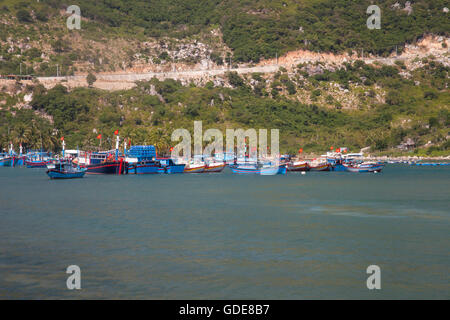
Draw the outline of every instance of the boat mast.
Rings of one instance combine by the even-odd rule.
[[[118,134],[116,137],[116,144],[115,157],[116,162],[118,159],[119,148],[120,138]]]

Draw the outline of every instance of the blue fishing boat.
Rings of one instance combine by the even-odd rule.
[[[133,163],[129,164],[127,170],[129,175],[130,174],[156,174],[165,173],[165,167],[163,167],[159,161],[149,160],[143,160],[145,161],[140,161],[136,163]]]
[[[17,157],[13,149],[13,145],[11,143],[8,153],[1,153],[0,156],[0,166],[7,167],[13,167],[15,166],[17,161]]]
[[[27,154],[27,160],[25,160],[25,165],[26,163],[27,168],[46,168],[48,164],[52,164],[53,160],[49,154],[50,153],[44,152],[31,152]]]
[[[25,161],[26,163],[27,157],[25,156],[20,156],[15,159],[15,166],[25,166]]]
[[[73,167],[71,164],[67,163],[60,163],[54,166],[56,167],[48,170],[47,171],[47,175],[52,179],[68,179],[83,178],[86,172],[86,168]]]
[[[160,163],[163,168],[164,166],[165,172],[165,173],[170,174],[183,173],[185,169],[185,164],[178,164],[173,161],[173,159],[167,158],[157,158],[156,160]]]
[[[0,166],[7,167],[13,167],[15,162],[15,158],[13,155],[7,154],[0,154]]]

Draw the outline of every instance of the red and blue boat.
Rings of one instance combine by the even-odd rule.
[[[89,153],[89,157],[84,159],[88,161],[79,161],[82,159],[78,158],[74,163],[80,167],[86,169],[86,174],[124,174],[126,167],[126,163],[122,157],[116,160],[113,154],[108,152],[100,152],[98,153]]]
[[[53,163],[53,160],[49,154],[45,152],[32,152],[27,155],[27,159],[25,161],[27,168],[46,168],[49,164]]]

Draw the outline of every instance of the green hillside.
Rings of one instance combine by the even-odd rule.
[[[304,48],[312,51],[331,52],[360,51],[381,55],[388,55],[397,49],[401,51],[405,43],[413,43],[425,34],[448,35],[450,28],[450,20],[442,8],[450,6],[448,0],[414,0],[411,12],[405,11],[405,1],[388,0],[379,2],[382,14],[381,30],[369,30],[366,25],[367,15],[365,9],[374,2],[367,0],[285,0],[280,1],[266,0],[224,0],[164,0],[154,1],[132,0],[77,0],[69,3],[79,5],[84,19],[82,29],[78,31],[70,31],[65,28],[65,17],[60,13],[70,4],[64,0],[24,0],[18,1],[0,0],[0,16],[14,19],[18,24],[1,24],[0,40],[5,40],[9,37],[37,39],[44,35],[49,37],[44,39],[63,57],[66,65],[74,61],[87,59],[71,48],[70,39],[63,38],[75,32],[82,37],[104,42],[113,37],[122,37],[143,41],[147,38],[160,38],[165,37],[182,39],[192,37],[215,27],[221,30],[225,44],[233,50],[233,62],[257,62],[263,58],[269,58],[281,55],[289,50]],[[0,53],[5,57],[11,56],[10,62],[0,61],[0,72],[6,73],[19,70],[19,62],[35,62],[41,53],[37,48],[24,53],[23,59],[12,59],[17,52],[8,52],[7,47],[0,47]],[[398,1],[401,7],[397,9],[392,7]],[[44,70],[32,70],[36,73],[45,73]]]
[[[170,133],[177,128],[192,129],[193,120],[204,120],[204,127],[277,128],[281,130],[282,151],[295,153],[300,146],[307,152],[320,152],[332,145],[345,145],[353,149],[371,146],[375,152],[400,152],[397,146],[409,138],[415,143],[414,154],[447,155],[449,151],[449,66],[432,56],[413,63],[414,69],[398,60],[394,66],[368,65],[359,61],[329,68],[323,65],[300,65],[289,71],[283,68],[271,75],[249,74],[242,76],[230,72],[226,80],[233,88],[212,83],[183,85],[175,80],[141,82],[133,89],[113,92],[89,88],[68,89],[60,84],[49,91],[37,82],[26,85],[20,82],[4,84],[0,92],[0,144],[3,149],[9,141],[31,148],[43,147],[57,150],[62,135],[71,147],[89,148],[98,146],[97,136],[100,132],[106,137],[103,148],[112,146],[112,132],[117,129],[134,143],[156,143],[162,151],[170,147]],[[105,0],[101,1],[81,0],[68,2],[63,0],[0,0],[0,74],[32,74],[48,76],[57,74],[70,75],[79,72],[115,72],[134,67],[138,58],[150,64],[170,66],[170,62],[198,63],[202,56],[188,55],[180,60],[173,60],[167,51],[176,51],[181,40],[187,43],[203,42],[211,51],[210,58],[218,67],[224,63],[223,58],[231,56],[234,62],[255,62],[296,49],[336,53],[362,50],[381,56],[388,56],[396,47],[401,51],[406,43],[413,43],[427,34],[448,36],[450,21],[443,7],[450,7],[449,0],[415,0],[411,10],[405,10],[405,1],[386,0],[379,3],[382,11],[381,30],[368,30],[366,9],[373,1],[345,0],[293,0],[273,1],[165,0],[153,1]],[[81,30],[68,31],[64,9],[70,4],[79,4],[83,18]],[[153,51],[143,45],[146,41],[159,45]],[[320,68],[321,72],[314,74],[307,73],[309,67]],[[26,103],[23,98],[32,94],[32,101]],[[159,95],[153,95],[153,86]]]
[[[209,82],[205,87],[185,86],[174,80],[139,82],[137,87],[129,90],[112,92],[86,88],[78,88],[70,92],[61,84],[48,91],[39,84],[22,88],[23,93],[34,92],[31,110],[14,110],[14,116],[8,111],[0,110],[0,120],[3,125],[0,130],[0,143],[4,146],[11,140],[31,148],[39,147],[42,143],[46,148],[59,149],[59,136],[64,136],[69,145],[90,148],[99,146],[96,137],[100,132],[106,139],[103,147],[112,147],[114,130],[120,129],[122,136],[131,139],[133,143],[154,143],[164,152],[173,144],[170,140],[171,131],[180,127],[193,131],[193,120],[203,120],[205,128],[279,128],[282,151],[294,153],[300,146],[307,152],[319,152],[327,149],[332,145],[345,145],[355,150],[369,146],[375,151],[381,152],[386,151],[395,152],[394,148],[407,138],[413,139],[418,147],[431,141],[431,146],[416,149],[416,154],[440,155],[448,153],[450,145],[447,139],[450,122],[450,92],[444,89],[449,85],[449,68],[433,61],[426,61],[424,68],[415,70],[410,81],[399,76],[402,66],[376,68],[359,61],[342,69],[309,78],[308,82],[318,89],[300,88],[296,86],[294,90],[308,90],[315,99],[325,96],[328,101],[330,96],[327,87],[333,81],[361,88],[361,106],[354,110],[342,110],[337,106],[330,108],[319,103],[303,104],[292,99],[288,92],[290,87],[282,72],[275,76],[280,80],[271,93],[248,85],[250,78],[265,82],[257,73],[242,79],[238,74],[228,74],[234,88],[215,87]],[[370,82],[375,82],[386,91],[386,103],[380,104],[371,98],[376,94]],[[53,125],[35,115],[35,111],[43,112],[53,118]],[[8,104],[13,105],[16,101],[11,97],[7,97]],[[158,95],[150,95],[153,86]],[[421,79],[419,85],[412,79]]]

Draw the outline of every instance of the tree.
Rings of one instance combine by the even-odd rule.
[[[239,76],[237,72],[227,72],[226,75],[230,83],[233,87],[242,87],[245,85],[243,79]]]
[[[92,87],[93,85],[97,80],[96,76],[90,72],[89,73],[86,78],[87,84],[88,82],[89,87]]]

